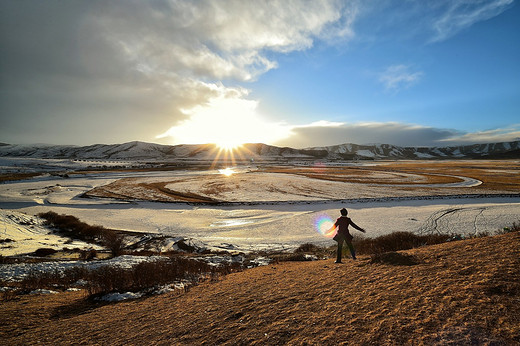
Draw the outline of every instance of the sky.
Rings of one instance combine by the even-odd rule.
[[[248,142],[303,148],[351,143],[362,144],[381,143],[405,146],[439,146],[520,140],[520,6],[517,0],[334,0],[310,1],[287,0],[273,1],[92,0],[2,0],[0,6],[0,143],[31,144],[37,143],[79,145],[123,143],[136,140],[164,144],[187,144],[210,143],[231,147]]]

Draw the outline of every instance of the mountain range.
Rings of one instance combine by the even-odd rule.
[[[354,144],[344,144],[332,146],[297,149],[286,147],[279,147],[263,144],[245,144],[233,153],[233,157],[238,160],[287,160],[291,159],[310,160],[344,160],[409,159],[520,159],[520,140],[512,142],[492,143],[442,147],[403,147],[387,144],[360,145]],[[164,145],[134,141],[129,143],[107,145],[101,144],[86,146],[58,145],[15,145],[0,143],[0,157],[11,157],[34,158],[84,160],[98,159],[105,160],[137,160],[172,161],[177,159],[210,160],[218,156],[222,158],[229,158],[231,154],[219,150],[213,144],[193,145]]]

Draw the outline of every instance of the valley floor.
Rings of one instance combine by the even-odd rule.
[[[39,227],[25,229],[19,225],[12,226],[12,218],[27,218],[19,213],[34,215],[51,210],[58,213],[72,215],[89,224],[121,230],[195,239],[210,248],[236,251],[273,250],[290,250],[309,242],[326,246],[333,243],[316,230],[316,221],[323,217],[334,219],[339,216],[339,209],[346,207],[354,221],[368,231],[367,236],[373,237],[398,231],[451,233],[473,235],[482,232],[494,232],[520,220],[520,197],[519,162],[515,160],[487,161],[455,160],[451,161],[413,161],[350,163],[338,166],[328,165],[243,166],[225,170],[159,170],[78,172],[60,176],[52,175],[0,184],[0,233],[0,239],[10,239],[14,241],[0,245],[0,254],[7,255],[26,253],[43,246],[62,246],[66,240],[52,240],[47,234],[50,230],[37,231]]]

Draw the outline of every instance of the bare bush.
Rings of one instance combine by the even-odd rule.
[[[37,214],[38,216],[46,220],[45,224],[56,228],[67,236],[72,238],[90,242],[100,243],[107,247],[111,252],[113,256],[120,256],[123,252],[124,236],[119,231],[115,230],[107,229],[101,226],[96,225],[92,226],[79,220],[78,218],[70,215],[58,214],[49,210],[49,212]]]
[[[56,228],[70,237],[73,238],[86,241],[93,241],[107,230],[100,226],[91,226],[81,221],[77,218],[71,215],[58,214],[54,212],[50,211],[49,212],[37,214],[38,216],[46,220],[45,224]]]
[[[307,252],[314,253],[322,250],[323,249],[314,244],[310,243],[306,243],[301,245],[293,252],[298,253],[303,253]]]
[[[111,252],[113,256],[119,256],[123,254],[124,244],[124,236],[116,231],[104,230],[102,233],[102,239],[103,245],[107,247]]]
[[[406,254],[396,252],[392,251],[393,252],[380,253],[371,255],[371,263],[379,263],[395,265],[406,265],[406,266],[418,264],[419,260],[414,256]]]
[[[451,235],[419,235],[409,232],[397,232],[381,236],[374,238],[370,238],[358,237],[354,238],[353,243],[357,253],[362,254],[378,254],[393,251],[405,250],[422,246],[443,243],[451,239]]]
[[[83,267],[76,267],[64,270],[56,270],[44,272],[32,271],[17,285],[25,292],[27,292],[38,289],[56,289],[57,287],[66,289],[72,287],[78,280],[87,278],[89,270]]]
[[[15,284],[17,292],[30,292],[37,289],[65,289],[76,286],[80,280],[85,282],[84,286],[90,295],[101,295],[112,292],[123,292],[130,291],[134,292],[151,290],[156,287],[180,281],[186,281],[193,284],[206,279],[215,279],[219,277],[242,269],[240,264],[222,264],[218,266],[212,266],[202,261],[180,257],[165,258],[154,261],[142,262],[129,268],[124,268],[116,266],[104,266],[93,269],[89,269],[81,266],[63,270],[55,270],[42,272],[38,271],[32,271],[21,281]],[[1,299],[10,297],[10,293]]]
[[[35,256],[41,257],[45,257],[56,253],[57,251],[57,250],[50,248],[38,248],[34,253]]]
[[[130,268],[108,267],[104,267],[91,271],[87,279],[88,283],[87,288],[90,295],[96,295],[119,291],[140,291],[181,280],[186,280],[190,282],[195,283],[206,278],[213,278],[230,273],[241,269],[240,267],[232,264],[216,266],[211,266],[206,263],[197,260],[178,257],[174,257],[153,261],[140,263]]]

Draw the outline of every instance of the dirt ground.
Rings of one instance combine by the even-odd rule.
[[[371,263],[370,257],[362,257],[356,261],[346,259],[343,264],[334,264],[332,260],[283,263],[260,267],[229,275],[216,282],[203,283],[182,294],[168,294],[122,303],[99,305],[89,302],[80,291],[54,295],[26,296],[0,304],[0,339],[4,345],[50,344],[157,345],[254,345],[419,344],[463,344],[520,345],[520,234],[516,232],[498,236],[465,240],[400,252],[398,256],[411,256],[412,261],[398,261],[394,255],[381,263]],[[398,265],[402,263],[416,261],[415,265]]]

